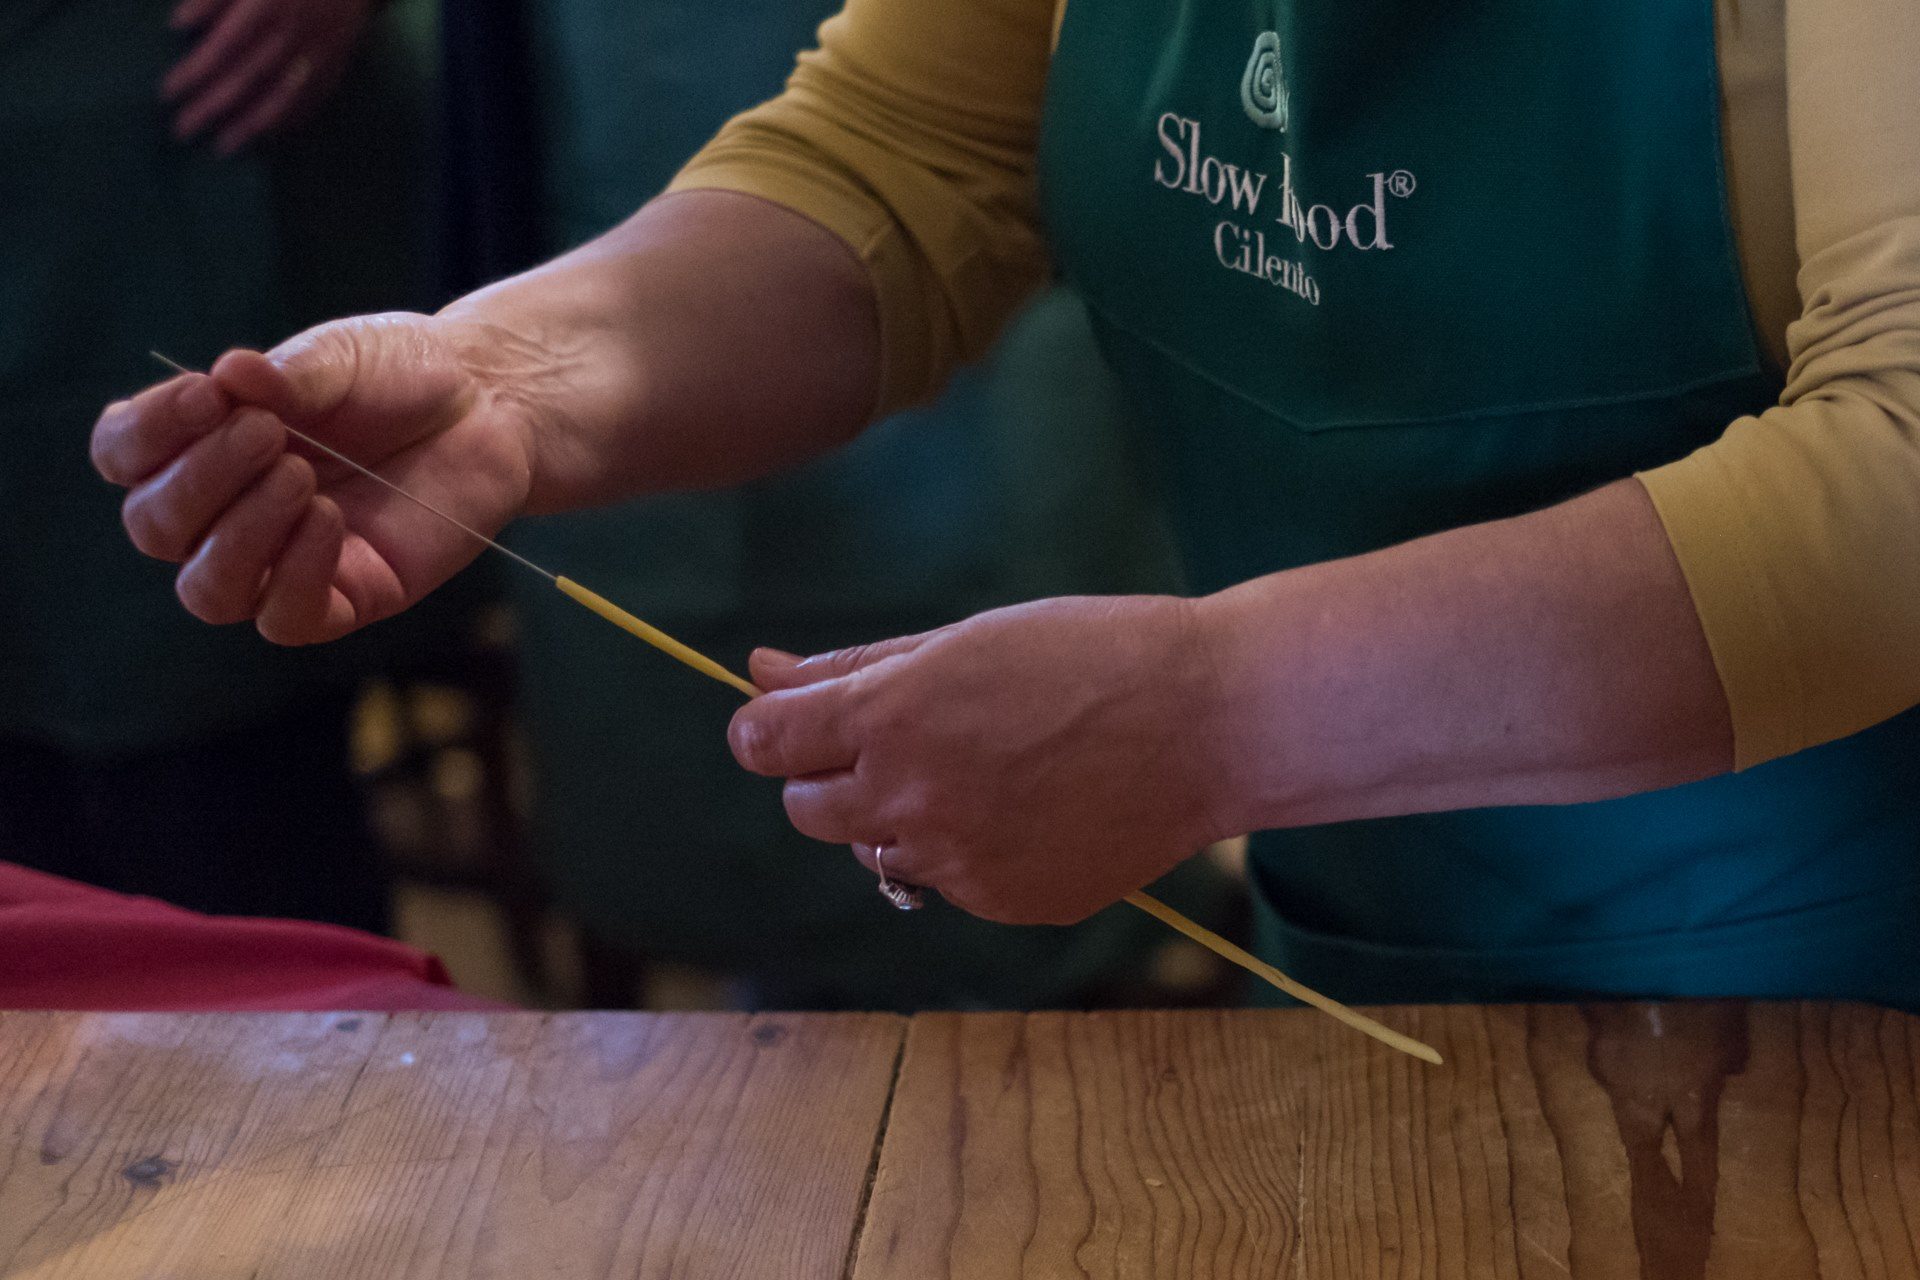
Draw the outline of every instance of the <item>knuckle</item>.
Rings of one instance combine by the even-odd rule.
[[[199,565],[178,574],[175,587],[177,597],[190,613],[209,624],[224,625],[241,622],[252,615],[247,603],[231,585],[222,582],[215,574]]]
[[[260,635],[270,643],[284,647],[296,646],[302,643],[301,638],[282,620],[276,617],[264,614],[256,620],[256,629]]]
[[[183,558],[187,549],[176,522],[171,517],[168,503],[163,495],[148,491],[134,491],[123,504],[122,520],[132,542],[143,553],[153,558],[176,561]]]
[[[279,425],[279,421],[269,410],[248,408],[236,416],[229,427],[218,437],[219,459],[196,479],[211,490],[220,481],[251,474],[277,461],[283,454],[286,437]]]
[[[789,782],[783,790],[783,806],[791,823],[798,832],[817,840],[832,841],[835,827],[831,817],[830,806],[814,789]]]
[[[876,739],[895,744],[910,740],[917,734],[925,734],[928,718],[897,685],[890,686],[875,682],[869,678],[860,707],[863,722]]]
[[[276,608],[262,610],[256,621],[256,629],[263,638],[276,645],[284,647],[299,647],[315,643],[322,638],[319,633],[321,625],[312,611],[308,601],[289,601],[284,599],[277,602]]]
[[[894,825],[901,831],[914,831],[922,837],[943,837],[949,834],[938,805],[934,785],[925,778],[892,783],[887,789],[890,809]]]
[[[858,671],[865,646],[856,645],[807,658],[800,663],[797,670],[806,674],[813,680],[825,680],[841,678]]]
[[[410,601],[403,586],[396,581],[388,581],[365,590],[352,590],[345,593],[352,604],[352,621],[347,630],[383,621],[405,611]]]
[[[282,515],[293,516],[318,490],[317,473],[307,460],[295,454],[283,454],[269,475],[273,487],[271,493],[274,500],[286,508]]]
[[[363,339],[376,337],[384,328],[381,322],[389,317],[382,315],[327,323],[308,329],[283,342],[267,353],[268,360],[295,382],[326,380],[338,376],[348,385],[355,379],[366,354],[362,349]]]

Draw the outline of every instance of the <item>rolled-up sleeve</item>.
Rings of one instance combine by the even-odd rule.
[[[1803,313],[1787,334],[1792,363],[1781,406],[1734,424],[1718,441],[1675,463],[1643,475],[1685,575],[1732,710],[1737,766],[1744,768],[1856,732],[1920,704],[1920,9],[1909,0],[1789,0],[1787,32],[1790,129]]]
[[[1015,309],[1044,279],[1046,258],[1037,223],[1034,159],[1052,32],[1054,0],[855,0],[822,27],[818,48],[803,55],[783,95],[737,118],[678,175],[673,189],[727,189],[766,198],[811,218],[846,242],[870,269],[881,316],[883,359],[882,412],[920,400],[937,388],[956,364],[983,355]]]

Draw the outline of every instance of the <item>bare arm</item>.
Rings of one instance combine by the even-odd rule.
[[[1630,479],[1541,513],[1441,534],[1366,556],[1275,574],[1195,602],[1151,597],[1052,600],[982,615],[944,630],[795,662],[771,652],[755,655],[754,677],[769,692],[735,716],[733,748],[748,769],[787,778],[787,811],[802,831],[825,841],[894,847],[889,866],[983,916],[1017,922],[1073,922],[1151,881],[1198,847],[1244,831],[1422,811],[1593,800],[1690,781],[1730,767],[1731,734],[1725,701],[1678,568],[1644,491]]]
[[[1220,762],[1241,805],[1232,824],[1250,829],[1472,807],[1590,801],[1669,786],[1724,772],[1733,762],[1728,707],[1683,578],[1645,491],[1630,479],[1533,515],[1451,531],[1373,554],[1255,580],[1202,602],[1222,686],[1238,693],[1222,710]]]
[[[103,476],[130,489],[123,516],[133,541],[148,554],[183,564],[176,588],[190,611],[213,624],[253,620],[269,639],[291,645],[329,640],[408,608],[479,554],[475,541],[363,477],[289,446],[278,421],[298,426],[490,535],[521,514],[612,501],[638,493],[735,483],[813,456],[858,432],[878,394],[878,338],[867,274],[839,240],[799,215],[746,195],[700,191],[657,200],[619,228],[560,260],[461,300],[436,317],[401,314],[353,318],[312,329],[267,353],[230,351],[209,375],[182,375],[107,408],[94,432],[93,457]]]
[[[979,351],[1044,272],[1032,201],[1032,147],[1045,71],[1051,0],[964,0],[929,7],[854,0],[796,74],[792,93],[736,122],[669,195],[576,253],[456,303],[437,317],[394,315],[346,319],[299,335],[269,353],[229,352],[207,377],[182,376],[107,408],[94,435],[94,459],[106,478],[130,488],[125,523],[143,551],[183,564],[178,590],[192,612],[213,623],[254,619],[269,638],[294,644],[330,639],[407,607],[472,559],[476,544],[374,485],[287,447],[274,419],[293,424],[430,497],[482,533],[496,533],[517,515],[617,500],[634,494],[736,483],[803,460],[851,437],[878,409],[927,394],[961,355]],[[784,186],[727,190],[742,170],[785,172],[803,190],[847,195],[847,203],[780,200]]]
[[[505,347],[544,366],[529,384],[540,386],[545,427],[531,436],[532,483],[529,511],[551,511],[615,501],[640,493],[731,485],[794,465],[847,441],[864,426],[874,405],[879,377],[878,323],[867,272],[838,238],[796,213],[757,198],[721,191],[697,191],[661,197],[609,232],[555,261],[461,299],[442,312],[443,320],[495,329]]]

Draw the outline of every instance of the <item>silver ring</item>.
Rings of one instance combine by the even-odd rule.
[[[924,906],[924,891],[919,887],[888,878],[884,860],[888,849],[887,843],[873,845],[875,866],[879,878],[878,891],[896,908],[903,911],[919,910]]]

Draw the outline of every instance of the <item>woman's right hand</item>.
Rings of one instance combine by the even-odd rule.
[[[539,349],[492,326],[412,314],[391,314],[336,321],[301,334],[269,352],[231,351],[207,374],[182,374],[105,409],[92,434],[92,458],[103,477],[130,489],[122,515],[133,542],[148,555],[181,564],[176,590],[189,611],[212,624],[254,620],[263,636],[282,645],[328,641],[409,607],[477,556],[480,543],[391,491],[292,440],[280,424],[296,426],[491,537],[526,507],[532,486],[540,385],[553,368]]]
[[[207,375],[181,375],[107,408],[93,432],[93,460],[107,479],[130,488],[124,519],[137,547],[182,566],[177,589],[190,611],[213,623],[254,620],[265,637],[288,645],[329,640],[410,606],[479,554],[476,540],[376,483],[289,440],[282,423],[302,430],[490,537],[523,511],[558,511],[660,492],[737,484],[808,459],[851,438],[873,408],[881,370],[877,300],[865,266],[833,232],[774,204],[728,191],[691,191],[658,198],[617,228],[546,265],[462,298],[435,316],[388,314],[324,324],[267,352],[229,351]]]

